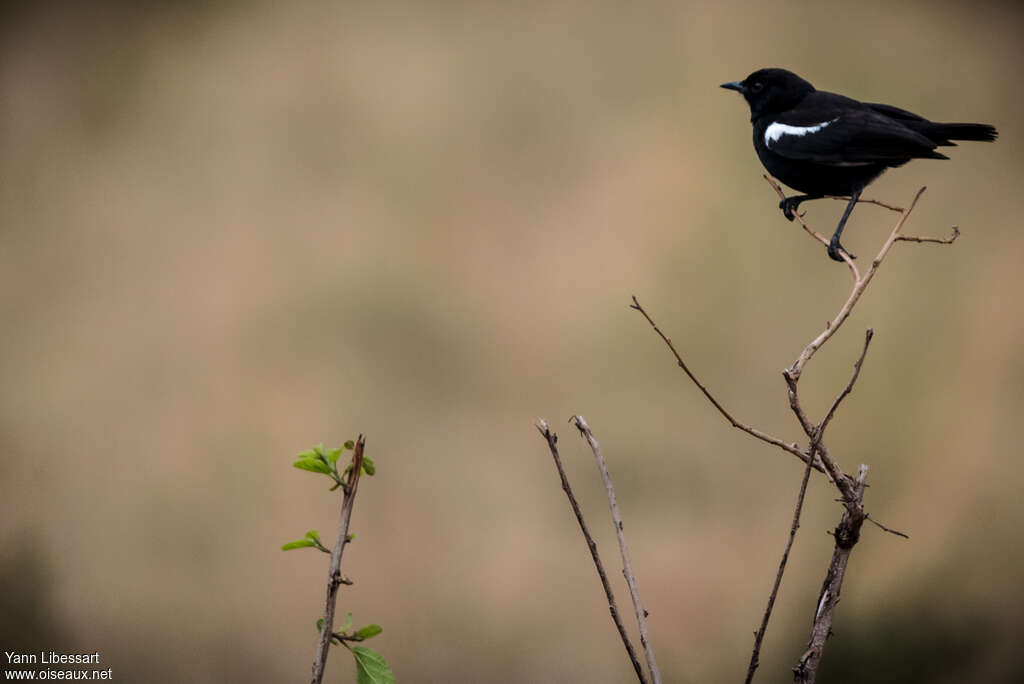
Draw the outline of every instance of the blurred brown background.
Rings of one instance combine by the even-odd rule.
[[[854,556],[823,677],[828,681],[1021,681],[1022,507],[1018,427],[1024,404],[1020,38],[1022,15],[1013,3],[889,2],[645,3],[4,3],[0,49],[0,592],[1,648],[99,651],[119,682],[302,682],[308,677],[327,564],[321,553],[277,549],[312,526],[331,536],[340,500],[316,477],[290,467],[298,450],[366,434],[380,473],[359,489],[340,610],[385,627],[375,642],[402,682],[625,682],[633,677],[534,419],[545,416],[562,435],[563,455],[616,580],[616,548],[591,457],[565,420],[575,412],[588,418],[609,457],[665,681],[740,681],[788,526],[801,470],[796,460],[730,429],[689,383],[628,301],[635,293],[734,414],[790,440],[799,438],[779,374],[846,298],[849,275],[779,212],[751,147],[747,105],[717,85],[765,66],[788,66],[822,88],[905,107],[936,119],[991,122],[1001,130],[997,144],[963,144],[948,162],[917,162],[883,177],[867,194],[905,205],[920,184],[930,187],[906,231],[941,236],[958,223],[964,236],[954,247],[898,245],[844,330],[809,366],[801,387],[818,415],[846,380],[867,326],[877,334],[859,385],[829,430],[831,449],[848,471],[870,463],[869,512],[912,536],[908,542],[869,528]],[[802,649],[840,510],[820,477],[815,479],[757,681],[782,683]],[[894,217],[868,205],[855,212],[844,242],[867,263]],[[808,204],[811,224],[831,232],[842,204]],[[330,681],[354,681],[354,667],[338,652],[327,666]]]

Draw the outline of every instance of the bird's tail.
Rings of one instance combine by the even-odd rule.
[[[997,130],[991,125],[975,123],[931,123],[923,133],[938,145],[955,145],[952,140],[971,141],[994,141],[998,135]]]

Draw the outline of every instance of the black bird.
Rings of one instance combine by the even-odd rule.
[[[754,146],[762,163],[769,173],[791,187],[806,194],[789,197],[779,203],[784,214],[791,222],[801,202],[826,196],[850,196],[850,200],[830,241],[828,255],[841,262],[840,249],[853,257],[840,243],[841,233],[863,189],[888,168],[900,166],[914,158],[949,159],[934,149],[939,146],[955,146],[954,140],[994,141],[998,133],[992,125],[973,123],[936,123],[908,111],[884,104],[865,103],[837,94],[816,90],[808,81],[785,69],[770,68],[756,71],[742,81],[725,83],[720,87],[740,92],[750,106]]]

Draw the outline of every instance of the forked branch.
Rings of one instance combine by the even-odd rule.
[[[752,426],[737,421],[693,374],[672,343],[634,297],[631,307],[640,312],[669,348],[679,366],[722,416],[733,426],[760,440],[789,452],[802,460],[805,466],[791,528],[764,616],[755,637],[755,646],[748,669],[747,682],[751,681],[758,664],[759,652],[799,523],[811,467],[824,472],[840,492],[844,510],[842,518],[834,532],[835,548],[817,605],[807,649],[793,671],[797,682],[810,683],[814,681],[826,638],[831,631],[832,617],[838,600],[850,554],[857,541],[864,521],[870,519],[862,506],[868,467],[862,464],[855,478],[844,473],[823,442],[824,433],[842,402],[850,393],[859,376],[874,331],[866,331],[863,349],[854,366],[854,371],[846,386],[838,395],[820,422],[812,421],[801,405],[798,389],[799,380],[806,365],[820,348],[833,336],[848,318],[893,245],[900,241],[923,243],[951,244],[960,234],[955,226],[950,238],[915,237],[902,234],[901,230],[925,189],[921,188],[906,209],[875,200],[861,200],[900,213],[899,218],[878,253],[863,275],[849,255],[842,255],[853,277],[853,288],[835,316],[821,333],[805,346],[795,361],[784,372],[790,406],[809,441],[808,449],[802,451],[796,443],[788,444]],[[796,218],[807,233],[825,245],[830,241],[811,228],[798,213]],[[784,200],[783,190],[774,180],[766,176],[768,182]],[[876,522],[881,529],[905,536]]]

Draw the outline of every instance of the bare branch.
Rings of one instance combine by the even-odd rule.
[[[362,469],[365,440],[364,435],[359,435],[354,448],[352,462],[347,481],[343,489],[343,499],[338,530],[338,536],[331,555],[324,616],[319,640],[313,666],[311,684],[320,684],[323,678],[333,627],[338,589],[343,583],[348,584],[340,574],[341,561],[345,545],[349,542],[349,523]]]
[[[640,312],[668,347],[674,356],[679,366],[710,402],[732,426],[756,438],[790,453],[806,463],[809,457],[794,443],[788,444],[779,439],[753,427],[736,420],[714,397],[706,387],[695,377],[674,347],[673,343],[660,329],[652,318],[640,304],[634,295],[630,308]],[[815,463],[815,469],[824,472],[821,466]]]
[[[945,245],[952,244],[961,234],[959,229],[957,226],[953,226],[951,236],[948,238],[940,238],[899,235],[896,241],[905,241],[919,243],[935,243]]]
[[[614,488],[600,446],[584,418],[578,414],[570,419],[592,450],[606,490],[623,562],[623,572],[633,603],[642,644],[653,684],[660,684],[661,676],[649,638],[646,623],[647,612],[644,608],[640,598],[625,537],[624,528],[617,504]]]
[[[826,329],[807,346],[790,368],[789,371],[794,380],[798,380],[803,368],[818,349],[838,330],[848,317],[887,254],[900,235],[899,231],[913,210],[925,189],[923,186],[915,196],[909,207],[904,210],[878,254],[872,262],[867,272],[861,277],[857,278],[850,295],[839,311],[835,318],[827,325]]]
[[[843,390],[835,399],[818,429],[818,436],[814,439],[820,439],[821,434],[823,434],[825,429],[834,416],[837,409],[840,404],[852,391],[854,385],[859,376],[868,348],[873,337],[873,329],[866,329],[864,345],[860,355],[854,365],[854,371],[849,381]]]
[[[862,502],[868,466],[861,465],[857,479],[853,481],[853,497],[844,499],[844,511],[839,524],[833,532],[835,543],[833,554],[817,603],[807,648],[793,669],[795,683],[800,684],[814,684],[826,640],[830,634],[835,608],[839,601],[848,561],[853,548],[859,540],[860,530],[866,516],[863,510]]]
[[[794,454],[806,463],[791,528],[761,626],[755,634],[755,644],[747,674],[747,682],[751,681],[758,664],[760,649],[799,523],[811,467],[825,472],[839,491],[844,508],[843,516],[834,531],[835,547],[817,605],[807,648],[794,670],[796,682],[813,683],[825,642],[830,633],[834,611],[838,601],[851,551],[858,541],[863,522],[870,519],[863,506],[868,466],[862,464],[856,478],[846,474],[830,455],[823,441],[824,433],[844,399],[851,393],[860,373],[874,331],[866,330],[864,345],[849,381],[833,402],[820,423],[813,422],[801,406],[797,385],[806,365],[820,348],[834,335],[848,318],[893,245],[900,241],[924,243],[952,244],[960,234],[955,226],[951,238],[933,238],[902,235],[901,230],[925,190],[922,186],[906,209],[875,200],[859,199],[901,214],[889,235],[863,275],[848,254],[840,252],[853,278],[852,290],[834,318],[826,323],[825,329],[804,348],[792,365],[783,372],[788,389],[790,405],[810,443],[806,451],[800,450],[796,444],[788,445],[754,427],[738,422],[691,372],[672,343],[634,297],[631,308],[639,310],[668,347],[685,373],[726,420],[735,427],[761,440]],[[795,218],[806,232],[822,244],[829,245],[829,240],[814,230],[797,214]],[[782,200],[786,199],[781,187],[771,177],[764,177]],[[906,536],[877,523],[883,529],[902,536]]]
[[[813,441],[817,428],[800,405],[798,393],[798,382],[790,373],[789,369],[785,369],[782,373],[788,387],[788,395],[790,406],[806,435]],[[833,484],[837,484],[845,477],[840,466],[831,456],[825,445],[819,440],[815,455],[817,461],[826,475]]]
[[[619,613],[612,590],[597,550],[597,546],[593,539],[585,522],[583,515],[570,486],[557,449],[557,435],[551,431],[545,420],[539,419],[536,427],[547,442],[560,477],[563,490],[566,494],[585,539],[600,578],[608,603],[611,616],[626,649],[638,678],[641,684],[646,684],[646,678],[633,646],[626,632]]]

